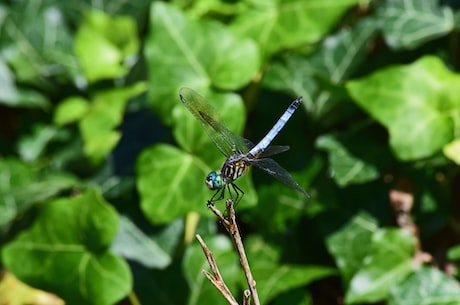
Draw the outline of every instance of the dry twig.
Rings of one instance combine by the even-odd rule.
[[[212,274],[205,270],[202,271],[203,273],[218,290],[222,294],[229,304],[234,305],[239,305],[226,285],[219,271],[217,264],[213,255],[199,234],[197,234],[196,237],[200,244],[203,250],[213,274]]]
[[[212,203],[208,203],[208,207],[219,219],[223,224],[225,228],[229,233],[237,250],[238,254],[240,258],[240,262],[247,280],[249,288],[250,294],[251,295],[255,305],[260,305],[260,302],[256,288],[256,282],[253,277],[251,272],[244,248],[242,240],[238,226],[236,220],[235,212],[233,202],[230,198],[226,202],[226,214],[229,216],[225,217]],[[245,302],[249,302],[246,299]]]

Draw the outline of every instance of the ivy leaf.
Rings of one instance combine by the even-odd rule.
[[[320,44],[319,48],[310,56],[300,56],[292,54],[286,54],[283,58],[283,62],[275,62],[269,69],[263,79],[265,85],[271,88],[286,92],[295,95],[302,95],[307,109],[315,116],[320,117],[326,112],[331,98],[331,93],[324,90],[318,83],[317,77],[320,76],[326,78],[334,83],[339,83],[349,77],[356,69],[363,60],[377,29],[377,22],[371,19],[364,19],[351,28],[346,28],[325,38]]]
[[[412,272],[413,268],[412,256],[414,251],[415,241],[413,237],[409,232],[399,229],[379,229],[372,236],[370,252],[367,255],[361,268],[352,278],[345,298],[347,303],[353,303],[374,302],[381,301],[389,295],[390,291],[396,284],[401,282],[408,275]]]
[[[29,1],[17,1],[9,5],[8,13],[4,14],[5,18],[2,26],[2,37],[0,37],[2,48],[2,56],[15,72],[16,79],[23,83],[32,84],[37,87],[46,87],[50,85],[49,81],[51,77],[58,75],[63,79],[70,78],[73,73],[72,68],[76,66],[75,59],[72,53],[72,37],[64,18],[63,13],[56,4],[45,2],[34,3]],[[48,103],[42,96],[40,101],[32,99],[41,95],[37,91],[27,91],[23,94],[29,97],[26,104],[40,106]]]
[[[0,231],[4,230],[11,222],[14,218],[22,213],[31,206],[36,203],[42,202],[63,191],[79,185],[80,182],[74,177],[67,173],[53,172],[40,172],[37,167],[32,166],[13,158],[7,159],[0,159]]]
[[[337,265],[341,272],[343,283],[348,284],[355,273],[360,270],[365,257],[367,256],[371,249],[371,244],[372,236],[378,229],[376,219],[365,213],[360,213],[351,220],[341,229],[327,238],[327,246],[329,250],[334,257]]]
[[[84,141],[84,152],[90,157],[93,162],[99,162],[114,148],[121,136],[119,132],[114,130],[122,121],[124,110],[127,103],[130,99],[138,95],[146,90],[146,84],[143,82],[138,82],[128,87],[114,88],[104,91],[97,92],[92,98],[92,103],[89,110],[79,122],[79,129]]]
[[[411,0],[407,1],[393,0],[387,0],[385,4],[379,7],[377,11],[377,15],[381,23],[382,30],[386,41],[388,45],[395,49],[414,49],[426,42],[445,35],[453,30],[455,25],[454,15],[452,9],[448,7],[439,7],[439,1],[433,0]]]
[[[433,155],[438,152],[453,139],[456,129],[455,120],[459,115],[460,76],[451,73],[437,57],[427,56],[410,65],[404,66],[396,66],[384,69],[362,79],[348,82],[346,87],[356,103],[382,124],[389,129],[391,147],[396,156],[403,161],[415,160]]]
[[[67,124],[77,121],[83,117],[87,112],[90,107],[90,102],[83,98],[75,96],[71,96],[60,102],[55,110],[53,121],[54,119],[54,123],[61,126]]]
[[[458,165],[460,165],[460,139],[456,138],[451,142],[447,144],[443,147],[443,152],[445,156],[454,162]]]
[[[135,20],[130,17],[113,17],[97,11],[90,11],[85,17],[83,22],[78,30],[75,40],[75,51],[80,61],[84,74],[90,83],[100,80],[110,78],[115,78],[123,76],[128,72],[130,67],[133,63],[133,58],[139,50],[139,44]]]
[[[141,207],[147,217],[152,223],[159,224],[167,223],[192,211],[197,212],[205,216],[211,217],[212,213],[206,209],[206,201],[212,197],[213,193],[205,186],[204,179],[209,172],[216,169],[211,168],[197,157],[186,153],[168,145],[163,144],[159,144],[143,151],[138,160],[137,165],[137,172],[139,177],[137,181],[137,185],[141,198]],[[241,200],[241,206],[246,206],[255,204],[255,196],[252,185],[246,175],[236,181],[241,188],[247,192]]]
[[[150,34],[147,39],[145,55],[149,63],[148,69],[152,80],[149,85],[152,104],[159,113],[164,121],[169,122],[171,118],[172,109],[178,101],[178,92],[180,87],[186,86],[199,91],[203,91],[211,86],[221,89],[232,90],[240,88],[249,82],[256,74],[260,65],[260,61],[256,44],[249,39],[238,38],[219,23],[205,20],[192,20],[169,4],[157,1],[152,3],[151,9]]]
[[[135,224],[125,217],[121,217],[120,222],[120,228],[111,248],[112,251],[124,257],[137,262],[148,268],[164,268],[171,263],[171,257],[164,251],[160,248],[158,244],[143,233]]]
[[[64,298],[68,304],[83,304],[106,305],[113,304],[127,295],[131,289],[132,280],[129,268],[125,261],[108,251],[111,242],[117,233],[118,221],[118,215],[114,209],[104,201],[98,191],[90,190],[84,194],[73,198],[58,199],[43,205],[33,226],[19,235],[16,239],[6,245],[2,252],[2,258],[7,268],[23,281],[35,287],[55,293]]]
[[[394,286],[388,302],[389,305],[417,305],[421,304],[428,305],[457,305],[460,298],[460,286],[458,282],[451,277],[443,273],[439,270],[433,267],[422,267],[406,279],[403,283]]]
[[[344,187],[351,184],[363,183],[371,181],[375,179],[379,176],[379,171],[374,165],[354,155],[337,139],[331,135],[325,135],[318,138],[316,143],[317,147],[328,152],[328,156],[333,178],[339,186]],[[359,145],[365,145],[357,142],[363,139],[361,139],[350,144]]]
[[[359,2],[356,0],[343,0],[339,1],[329,0],[316,0],[304,1],[300,0],[278,1],[266,1],[252,2],[252,6],[236,18],[231,25],[233,32],[242,37],[250,37],[258,42],[266,58],[282,49],[298,47],[304,44],[311,44],[318,41],[335,25],[337,21],[350,7]]]

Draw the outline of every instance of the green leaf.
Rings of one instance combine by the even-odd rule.
[[[136,24],[134,19],[130,17],[122,16],[113,17],[98,11],[90,11],[85,17],[84,21],[78,30],[75,40],[75,51],[80,61],[84,74],[90,83],[109,78],[117,78],[126,75],[133,62],[132,58],[138,53],[139,45]]]
[[[378,229],[376,220],[369,215],[364,213],[360,213],[353,218],[351,221],[338,231],[327,238],[327,245],[329,252],[333,255],[337,265],[341,272],[343,281],[347,286],[353,275],[362,267],[364,259],[371,250],[371,244],[372,236]]]
[[[376,32],[377,26],[375,20],[364,19],[351,28],[345,28],[325,38],[321,43],[318,49],[312,54],[308,56],[300,56],[293,54],[286,54],[282,63],[276,62],[272,65],[264,76],[263,83],[269,87],[295,95],[303,95],[303,103],[306,107],[314,116],[321,117],[326,111],[331,98],[331,93],[323,89],[318,82],[317,77],[322,76],[335,83],[339,83],[347,78],[358,68],[362,61]]]
[[[377,178],[379,175],[378,169],[372,164],[354,155],[337,139],[331,135],[325,135],[318,138],[316,143],[317,147],[328,152],[328,156],[333,178],[341,188],[351,184],[363,183],[371,181]]]
[[[430,156],[438,152],[448,143],[452,140],[455,132],[454,118],[459,117],[460,76],[451,73],[438,58],[427,56],[408,66],[396,66],[380,70],[372,75],[359,80],[351,81],[346,86],[356,103],[382,124],[389,129],[391,147],[398,158],[404,161],[414,160]]]
[[[460,244],[457,245],[452,247],[448,250],[447,255],[448,259],[451,260],[460,260]]]
[[[34,127],[33,134],[24,137],[19,141],[18,146],[18,150],[20,155],[23,160],[30,162],[35,161],[42,155],[45,150],[47,146],[52,140],[56,138],[62,133],[59,129],[54,126],[48,126],[38,125]]]
[[[178,99],[177,103],[173,111],[173,121],[174,127],[173,134],[178,144],[188,152],[196,156],[211,167],[216,168],[223,164],[222,155],[203,128],[200,123],[187,109]],[[244,127],[246,113],[242,99],[239,95],[230,93],[223,94],[211,93],[208,97],[208,102],[213,108],[218,109],[219,115],[221,114],[220,122],[235,134],[240,135]]]
[[[36,167],[22,162],[16,159],[11,158],[7,159],[0,159],[0,231],[4,230],[16,216],[21,214],[33,204],[41,202],[48,199],[62,191],[78,186],[80,182],[69,173],[53,172],[40,172]]]
[[[127,103],[130,99],[140,94],[146,90],[146,84],[143,82],[138,82],[129,87],[115,88],[97,92],[92,99],[92,104],[88,111],[79,123],[79,128],[85,144],[84,149],[86,155],[90,157],[93,162],[99,162],[114,148],[121,136],[119,132],[114,130],[122,121],[124,110]]]
[[[186,86],[201,92],[211,86],[221,89],[233,90],[238,89],[247,84],[255,75],[259,69],[260,61],[256,44],[249,39],[243,39],[235,37],[219,23],[205,20],[192,20],[170,5],[156,0],[151,7],[151,18],[149,35],[147,39],[145,55],[149,64],[148,69],[151,76],[150,89],[150,96],[153,106],[159,113],[164,121],[169,121],[171,117],[171,110],[176,104],[178,100],[178,91],[180,87]]]
[[[38,108],[46,109],[49,105],[47,98],[36,91],[31,90],[23,88],[18,88],[15,83],[15,76],[0,56],[0,104],[3,104],[9,107],[15,107]]]
[[[393,0],[387,0],[384,5],[380,6],[377,10],[377,15],[381,23],[382,30],[387,44],[396,49],[413,49],[425,43],[438,37],[443,36],[452,31],[455,23],[452,9],[446,6],[442,7],[439,6],[439,1],[433,0],[411,0],[407,1]]]
[[[56,107],[53,120],[55,124],[62,126],[77,121],[83,117],[86,113],[90,107],[89,101],[81,97],[73,96],[74,97],[69,97],[59,103],[60,104]]]
[[[151,222],[157,224],[164,224],[184,215],[189,212],[197,212],[205,216],[212,217],[213,215],[206,207],[206,202],[212,197],[213,193],[204,185],[205,177],[212,169],[206,164],[202,162],[199,158],[165,144],[159,144],[143,151],[138,160],[137,165],[137,175],[138,173],[137,187],[141,197],[141,208]],[[238,207],[240,208],[254,205],[256,200],[252,185],[247,174],[236,181],[240,188],[247,192],[243,197]]]
[[[443,147],[443,152],[445,156],[454,162],[458,165],[460,165],[460,139],[456,138],[451,142],[447,144]]]
[[[18,278],[35,287],[54,292],[65,299],[67,304],[84,304],[107,305],[115,303],[128,294],[131,289],[132,281],[129,268],[125,261],[108,251],[108,247],[116,234],[118,225],[118,216],[116,212],[101,196],[98,191],[92,190],[74,198],[66,198],[55,200],[44,205],[40,210],[36,220],[31,228],[22,232],[18,237],[4,247],[2,257],[6,267],[15,274]]]
[[[50,79],[58,75],[63,80],[68,80],[76,69],[76,62],[71,50],[73,41],[65,19],[62,12],[57,5],[47,1],[38,2],[22,1],[17,1],[8,6],[9,10],[2,25],[2,35],[0,39],[0,45],[2,45],[2,56],[15,72],[16,79],[21,83],[32,84],[37,87],[50,85]],[[49,102],[36,91],[20,89],[22,96],[27,97],[26,101],[17,100],[18,104],[26,104],[30,107],[42,107]],[[36,100],[39,96],[43,100]]]
[[[251,2],[252,6],[236,18],[231,25],[233,32],[242,37],[250,37],[257,41],[266,58],[283,49],[289,48],[298,47],[304,44],[312,44],[320,40],[336,23],[343,14],[352,6],[359,2],[358,0],[312,0],[308,1],[296,0],[280,1],[272,0],[268,1]]]
[[[125,217],[121,217],[120,228],[111,248],[113,252],[126,258],[137,262],[148,268],[164,268],[171,263],[171,257],[164,251],[160,248],[158,244],[143,233],[135,224]]]
[[[276,249],[259,238],[252,238],[245,241],[245,245],[249,263],[255,280],[257,283],[257,288],[261,302],[265,304],[270,302],[275,296],[294,288],[306,285],[316,280],[336,274],[333,268],[311,265],[294,265],[282,264],[279,262],[280,258],[280,251]],[[241,285],[247,288],[247,282],[242,282]]]
[[[460,295],[460,286],[458,282],[451,277],[445,274],[439,270],[433,267],[421,267],[404,281],[403,283],[394,286],[388,302],[389,305],[455,305],[459,303]]]
[[[138,160],[137,165],[137,175],[138,173],[137,187],[141,197],[141,207],[149,220],[154,223],[159,224],[166,223],[191,211],[197,211],[204,215],[207,211],[205,203],[209,196],[209,192],[202,181],[205,174],[208,170],[207,166],[194,157],[171,146],[163,144],[159,144],[143,151]]]
[[[345,298],[347,303],[377,302],[385,299],[389,294],[391,289],[405,278],[409,274],[413,271],[413,265],[412,256],[414,252],[415,242],[414,238],[409,232],[399,229],[380,229],[373,234],[372,238],[370,251],[364,260],[363,266],[352,278]]]

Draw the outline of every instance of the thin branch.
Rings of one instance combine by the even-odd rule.
[[[235,298],[233,296],[231,292],[226,285],[221,275],[214,257],[212,253],[207,246],[199,234],[197,234],[196,237],[200,244],[207,259],[208,263],[211,268],[213,274],[212,274],[205,270],[202,270],[203,273],[216,288],[223,296],[229,304],[234,305],[239,305]]]
[[[255,305],[260,305],[260,301],[258,295],[256,287],[256,282],[252,275],[246,255],[242,240],[238,226],[236,220],[235,212],[234,207],[233,200],[229,199],[226,202],[226,212],[229,217],[225,217],[212,203],[208,203],[208,207],[219,219],[223,224],[225,228],[229,233],[237,250],[238,254],[240,258],[240,262],[247,280],[250,292],[252,296]]]
[[[244,290],[243,295],[243,305],[250,305],[251,303],[251,297],[250,299],[251,294],[249,290],[245,289],[247,290]]]

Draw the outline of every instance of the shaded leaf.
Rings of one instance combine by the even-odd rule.
[[[381,23],[382,30],[387,44],[396,49],[413,49],[425,43],[438,37],[443,36],[450,32],[454,29],[454,15],[451,8],[446,6],[442,7],[439,6],[439,1],[433,0],[411,0],[407,1],[393,0],[387,0],[385,4],[379,7],[377,11],[377,15]]]
[[[320,44],[317,50],[312,54],[308,56],[301,56],[293,54],[286,54],[282,63],[276,62],[269,69],[264,77],[263,82],[268,86],[275,89],[287,92],[294,95],[302,95],[307,109],[314,115],[320,117],[327,109],[327,104],[330,103],[331,93],[326,91],[316,78],[320,76],[324,77],[334,83],[339,83],[349,77],[359,66],[362,62],[371,42],[376,32],[377,26],[376,21],[371,19],[365,19],[358,22],[353,28],[344,28],[337,32],[326,37]]]
[[[333,135],[325,135],[318,138],[316,143],[317,147],[327,151],[330,164],[331,172],[332,176],[339,186],[343,187],[350,184],[363,183],[376,179],[379,175],[378,169],[372,164],[355,156],[339,141]]]
[[[38,168],[24,163],[16,159],[11,158],[7,159],[0,159],[0,230],[5,229],[15,217],[22,213],[32,205],[46,200],[62,191],[78,186],[80,183],[77,179],[68,173],[54,172],[40,172]]]
[[[310,265],[299,265],[283,264],[279,262],[281,252],[270,245],[265,243],[260,238],[252,238],[245,241],[246,249],[250,266],[257,284],[257,289],[262,303],[267,303],[276,296],[293,288],[309,284],[313,281],[330,276],[335,274],[335,270],[329,267]],[[247,283],[241,283],[241,285],[247,286]]]

